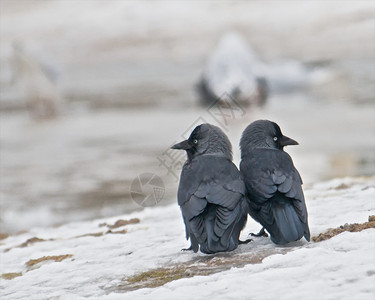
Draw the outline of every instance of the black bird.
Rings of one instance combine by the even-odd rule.
[[[187,160],[182,169],[178,191],[178,203],[181,209],[186,231],[186,238],[191,240],[191,246],[187,250],[200,251],[207,254],[235,250],[239,243],[245,243],[251,241],[239,242],[239,235],[246,222],[248,213],[245,195],[245,186],[240,177],[240,173],[232,161],[231,143],[223,131],[218,127],[208,124],[202,124],[195,128],[188,139],[174,145],[171,149],[179,149],[187,151]]]
[[[283,151],[284,146],[291,145],[299,145],[296,141],[283,135],[279,127],[276,123],[266,120],[259,120],[250,124],[243,132],[240,143],[241,155],[240,171],[246,186],[247,193],[247,197],[249,201],[249,214],[264,227],[257,235],[265,234],[264,228],[270,233],[272,241],[277,244],[284,244],[301,239],[304,235],[307,241],[310,241],[310,234],[308,224],[308,216],[302,186],[302,180],[298,172],[294,166],[291,158],[287,153]]]

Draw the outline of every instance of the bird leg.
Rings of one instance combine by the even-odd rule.
[[[265,232],[265,228],[263,227],[259,232],[255,234],[256,233],[250,233],[251,236],[260,237],[268,237],[268,234]]]
[[[248,239],[244,241],[239,240],[239,244],[248,244],[248,243],[253,241],[253,239]]]
[[[180,250],[182,251],[192,251],[193,250],[193,246],[192,245],[188,248],[184,248]]]

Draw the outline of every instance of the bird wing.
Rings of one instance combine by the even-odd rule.
[[[210,240],[219,241],[226,245],[231,235],[224,235],[227,237],[225,241],[220,240],[228,229],[241,214],[239,202],[245,196],[245,185],[241,179],[237,167],[228,159],[222,156],[208,155],[195,158],[190,164],[185,165],[182,171],[178,193],[178,204],[180,205],[186,228],[186,237],[190,237],[194,251],[198,250],[198,245],[194,243],[194,238],[200,244]],[[207,229],[212,224],[212,230]]]
[[[250,201],[250,206],[255,210],[260,212],[266,223],[273,223],[272,215],[267,211],[271,209],[269,206],[269,200],[278,193],[291,200],[294,207],[299,218],[303,223],[307,223],[307,212],[302,187],[302,180],[298,172],[294,166],[291,157],[284,151],[269,149],[255,149],[242,159],[240,167],[243,176]]]

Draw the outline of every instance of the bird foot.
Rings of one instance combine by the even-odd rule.
[[[255,234],[256,233],[250,233],[249,235],[257,237],[268,237],[268,235],[265,231],[263,227],[259,232]]]
[[[193,246],[192,245],[188,248],[184,248],[180,250],[182,251],[192,251],[193,250]]]
[[[239,240],[239,244],[247,244],[253,241],[253,239],[248,239],[244,241]]]

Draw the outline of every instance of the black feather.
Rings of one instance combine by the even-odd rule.
[[[302,189],[302,181],[298,172],[294,167],[292,159],[287,153],[283,151],[281,146],[273,145],[271,141],[275,141],[274,137],[283,137],[280,128],[274,123],[267,121],[256,121],[245,130],[241,139],[241,158],[240,169],[246,188],[247,196],[249,203],[249,214],[264,227],[270,232],[272,242],[279,244],[284,244],[301,239],[304,236],[309,242],[310,238],[307,211],[305,201]]]
[[[187,237],[194,237],[200,246],[200,250],[205,253],[213,253],[233,250],[238,246],[240,230],[245,226],[247,212],[246,207],[245,186],[235,165],[227,158],[221,155],[203,155],[195,158],[188,164],[185,165],[182,171],[178,193],[178,202],[181,208],[182,213],[187,233]],[[193,239],[192,244],[194,249]]]

